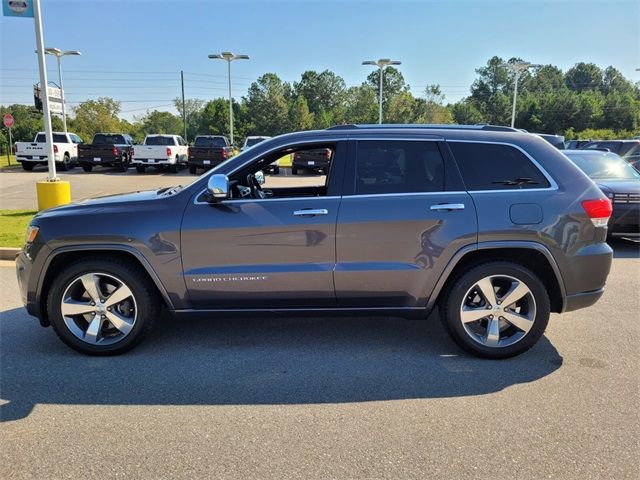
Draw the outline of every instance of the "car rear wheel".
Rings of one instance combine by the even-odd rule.
[[[190,166],[189,167],[189,173],[192,174],[197,174],[197,167],[193,165],[192,165]]]
[[[146,166],[144,165],[136,165],[136,171],[139,173],[144,173],[146,170]]]
[[[523,353],[534,345],[545,331],[550,316],[550,304],[548,294],[542,282],[533,272],[521,265],[507,261],[486,263],[475,267],[464,273],[455,281],[443,300],[441,313],[443,322],[452,337],[462,348],[478,356],[489,358],[507,358]]]
[[[87,172],[91,172],[93,168],[93,165],[87,164],[83,164],[82,167],[83,171]]]
[[[28,162],[22,162],[22,166],[23,170],[28,171],[33,171],[35,164]]]
[[[129,166],[129,161],[127,156],[125,154],[121,159],[121,161],[118,166],[118,171],[122,172],[126,172]]]
[[[69,154],[65,153],[59,167],[61,171],[68,171],[71,167]]]
[[[50,321],[57,334],[65,344],[80,352],[91,355],[111,355],[123,353],[139,343],[151,327],[159,312],[157,294],[155,287],[144,273],[134,266],[120,260],[111,260],[97,257],[87,259],[74,264],[62,272],[55,278],[47,300],[47,309]]]

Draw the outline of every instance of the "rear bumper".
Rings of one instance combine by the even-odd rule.
[[[604,288],[598,289],[598,290],[583,292],[567,296],[565,300],[565,305],[564,312],[568,312],[577,310],[589,307],[596,303],[600,299],[604,292]]]
[[[175,158],[167,159],[169,158],[134,158],[131,163],[134,165],[138,164],[141,165],[168,165],[177,163]]]
[[[94,160],[94,158],[85,157],[81,157],[77,162],[81,165],[104,166],[108,166],[119,165],[123,163],[121,157],[115,158],[103,158],[99,161]]]
[[[188,159],[188,166],[194,166],[198,168],[202,168],[207,169],[215,167],[220,164],[224,160],[216,159]]]
[[[593,305],[602,295],[611,266],[613,257],[613,251],[607,243],[602,242],[587,245],[579,249],[563,263],[562,276],[565,284],[566,292],[563,311],[572,311]]]

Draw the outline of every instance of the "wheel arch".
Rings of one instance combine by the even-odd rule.
[[[107,260],[115,257],[134,262],[152,281],[163,299],[165,304],[171,311],[175,309],[166,290],[160,279],[149,263],[139,251],[119,245],[83,245],[81,246],[68,246],[55,250],[47,259],[43,269],[44,273],[40,276],[37,289],[39,293],[38,304],[40,312],[40,321],[43,326],[49,326],[46,305],[47,297],[53,281],[65,264],[82,259],[89,256],[104,256]]]
[[[464,247],[455,254],[443,271],[427,303],[427,311],[431,311],[439,301],[442,295],[462,272],[476,265],[490,261],[502,260],[517,263],[531,270],[539,277],[546,287],[550,299],[552,312],[561,313],[565,310],[566,289],[558,265],[549,249],[540,243],[524,241],[499,241],[497,242],[484,242]]]

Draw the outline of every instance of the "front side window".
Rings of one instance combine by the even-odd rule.
[[[550,187],[549,181],[530,159],[522,152],[511,145],[484,143],[462,142],[448,142],[460,170],[467,190],[473,191],[527,189],[536,188],[546,188]]]
[[[438,192],[444,190],[444,163],[436,142],[428,141],[359,141],[357,148],[355,194],[379,194],[425,192]]]

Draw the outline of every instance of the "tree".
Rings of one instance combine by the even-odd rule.
[[[303,97],[306,101],[310,113],[314,114],[317,128],[325,128],[339,122],[340,118],[344,116],[343,108],[346,92],[345,82],[341,77],[330,71],[326,70],[320,73],[311,70],[303,73],[300,82],[294,83],[293,89],[295,98]]]
[[[182,129],[182,122],[180,118],[170,112],[153,110],[138,120],[141,125],[140,132],[142,135],[155,134],[168,134],[181,135]]]
[[[42,113],[38,112],[31,106],[16,104],[5,107],[0,105],[0,116],[9,113],[13,115],[15,124],[12,128],[12,139],[14,142],[23,141],[32,141],[38,131],[44,131],[44,121]],[[52,116],[52,128],[57,131],[63,130],[62,119],[56,116]]]
[[[574,91],[582,91],[599,89],[602,84],[603,74],[600,68],[596,65],[592,63],[588,63],[580,62],[566,72],[565,77],[565,82],[568,88]]]
[[[185,99],[183,112],[183,103],[181,98],[174,98],[174,104],[176,109],[179,113],[180,119],[182,120],[186,118],[187,131],[185,140],[192,139],[195,137],[198,132],[200,121],[200,117],[205,101],[198,99]],[[182,131],[184,135],[184,124]]]
[[[75,117],[71,118],[69,122],[69,128],[86,141],[90,141],[94,134],[100,132],[120,132],[122,124],[118,116],[120,109],[120,103],[113,99],[108,97],[102,97],[96,100],[89,100],[81,103],[74,109]]]
[[[349,123],[358,124],[367,124],[376,123],[378,118],[378,107],[375,90],[365,83],[362,86],[349,88],[346,93],[345,108],[345,121]]]
[[[289,131],[288,116],[289,111],[288,104],[286,97],[290,94],[290,89],[289,85],[285,83],[275,74],[271,73],[267,73],[251,84],[246,99],[247,113],[252,119],[254,134],[274,136]]]
[[[435,84],[433,85],[428,85],[425,90],[423,99],[416,99],[416,105],[415,122],[429,124],[446,124],[454,122],[451,110],[443,106],[445,97],[441,90],[439,85]]]
[[[484,117],[480,111],[476,108],[472,102],[462,101],[455,104],[451,107],[451,112],[455,123],[463,125],[470,125],[484,123],[485,121]]]
[[[384,69],[383,78],[383,105],[389,101],[389,99],[403,91],[409,91],[410,87],[406,83],[402,74],[399,70],[394,67],[389,66]],[[377,100],[379,103],[379,89],[380,69],[376,69],[368,75],[366,84],[374,88]]]
[[[310,112],[305,97],[301,95],[298,95],[292,104],[289,110],[289,123],[291,130],[298,131],[313,129],[314,124],[314,114]]]

